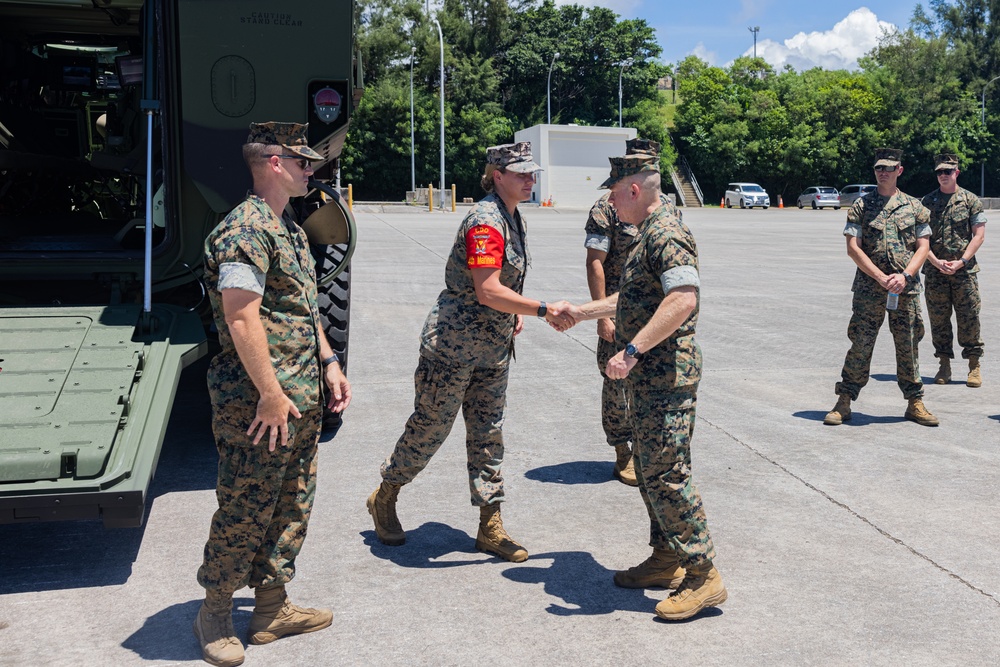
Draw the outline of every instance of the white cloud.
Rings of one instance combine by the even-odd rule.
[[[827,69],[858,69],[858,58],[872,49],[883,32],[896,30],[896,26],[880,19],[866,6],[852,12],[828,31],[801,32],[779,44],[771,40],[763,40],[757,43],[757,54],[778,70],[788,64],[800,71],[818,66]],[[752,47],[742,55],[754,55]]]
[[[709,51],[702,41],[697,44],[690,54],[696,56],[707,63],[711,66],[715,66],[718,61],[717,53],[713,51]]]

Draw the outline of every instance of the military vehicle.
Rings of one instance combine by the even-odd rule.
[[[346,360],[350,257],[356,236],[352,214],[332,185],[354,107],[362,89],[360,64],[353,51],[354,0],[260,0],[0,0],[0,523],[99,518],[108,527],[141,526],[148,487],[154,473],[182,368],[207,354],[211,316],[201,277],[204,239],[222,217],[245,196],[251,182],[240,152],[251,121],[308,121],[310,144],[326,158],[317,168],[311,194],[291,204],[288,211],[309,233],[322,284],[320,302],[332,343]]]

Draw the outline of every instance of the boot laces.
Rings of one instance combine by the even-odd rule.
[[[380,494],[376,498],[376,506],[380,511],[380,522],[388,529],[392,531],[398,531],[402,529],[395,508],[398,492],[398,488],[387,493],[383,499]]]
[[[222,646],[237,644],[240,641],[236,638],[231,616],[216,614],[210,612],[206,612],[205,625],[208,632],[208,639],[210,644]]]

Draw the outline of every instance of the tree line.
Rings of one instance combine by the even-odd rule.
[[[908,29],[882,34],[876,47],[859,61],[859,71],[811,69],[800,73],[789,67],[777,72],[761,58],[740,57],[727,67],[713,67],[692,55],[673,66],[663,66],[652,28],[642,20],[623,20],[608,8],[555,5],[554,0],[445,0],[437,14],[444,37],[447,184],[457,183],[459,195],[477,197],[486,146],[512,141],[515,130],[546,122],[548,76],[550,65],[552,123],[612,126],[618,123],[618,79],[622,76],[624,124],[665,145],[664,166],[673,162],[678,151],[688,158],[709,203],[718,199],[731,181],[757,181],[773,195],[791,200],[807,186],[872,182],[872,153],[877,146],[903,148],[905,170],[899,186],[917,195],[937,187],[931,160],[935,152],[956,151],[961,158],[963,187],[979,192],[979,163],[986,161],[987,194],[999,194],[1000,80],[987,89],[985,125],[980,118],[983,86],[1000,74],[1000,0],[932,0],[927,8],[917,4]],[[366,89],[352,123],[341,166],[359,199],[400,200],[410,187],[410,71],[412,54],[417,187],[439,179],[439,36],[422,0],[359,0],[356,33],[363,59]],[[670,98],[655,87],[658,80],[671,73],[676,79],[680,103],[672,120]]]

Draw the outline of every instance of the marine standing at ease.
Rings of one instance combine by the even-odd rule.
[[[925,408],[922,399],[924,393],[918,359],[918,345],[924,334],[919,300],[920,284],[917,273],[928,254],[930,237],[929,212],[918,200],[898,190],[896,181],[903,172],[901,149],[876,149],[874,167],[877,189],[856,200],[849,211],[844,231],[848,254],[858,267],[852,290],[854,294],[848,336],[852,343],[844,362],[841,381],[836,384],[837,403],[824,419],[825,425],[838,425],[851,419],[851,404],[868,381],[871,360],[878,332],[888,313],[889,326],[895,346],[897,383],[909,403],[903,417],[925,426],[938,426],[938,419]]]
[[[621,221],[609,201],[610,193],[605,193],[592,207],[585,227],[586,267],[588,286],[592,300],[600,300],[618,291],[623,266],[638,237],[638,230],[635,225]],[[603,378],[601,411],[603,428],[608,444],[615,449],[616,461],[613,470],[613,477],[626,485],[637,486],[631,442],[633,436],[628,417],[628,404],[623,381],[610,379],[605,372],[607,363],[618,350],[615,344],[615,319],[608,317],[597,320],[598,343],[597,350],[597,363]],[[637,138],[626,141],[626,154],[659,156],[659,142]],[[669,208],[672,214],[681,215],[665,196],[661,196],[662,203]]]
[[[935,354],[941,364],[934,380],[936,384],[949,384],[952,375],[950,362],[954,355],[951,315],[954,309],[959,344],[962,348],[962,357],[968,360],[969,371],[966,383],[968,387],[980,387],[982,383],[980,365],[983,349],[980,322],[981,301],[977,276],[979,268],[975,255],[985,239],[986,218],[982,204],[977,196],[956,184],[960,172],[957,154],[943,153],[935,156],[935,173],[940,187],[924,197],[922,203],[930,212],[931,237],[929,254],[923,269],[926,278],[925,295]]]
[[[324,388],[332,410],[341,411],[351,402],[351,388],[324,333],[319,315],[314,264],[303,229],[282,215],[290,198],[306,195],[313,162],[323,158],[307,146],[306,124],[269,122],[253,123],[242,153],[253,177],[253,190],[211,233],[205,243],[205,275],[221,346],[208,371],[213,430],[219,454],[217,503],[197,580],[206,590],[206,597],[193,626],[206,662],[223,667],[232,667],[244,662],[244,649],[234,630],[232,618],[233,593],[247,585],[255,590],[255,607],[250,622],[250,644],[265,644],[287,635],[322,630],[333,622],[330,610],[297,607],[288,600],[284,586],[295,576],[295,561],[304,541],[316,488],[316,456],[322,421]]]

